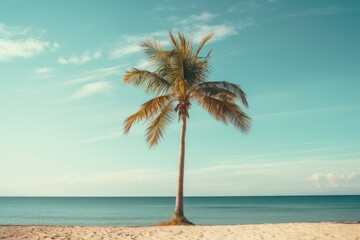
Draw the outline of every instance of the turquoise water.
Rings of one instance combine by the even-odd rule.
[[[115,226],[122,225],[129,226],[154,224],[169,219],[172,215],[175,199],[171,197],[0,197],[0,225],[7,225],[23,224],[40,225],[110,225]],[[360,221],[360,196],[283,196],[279,197],[186,197],[184,201],[185,205],[185,214],[187,218],[197,224],[207,225],[230,224],[275,223],[298,222],[339,221]]]

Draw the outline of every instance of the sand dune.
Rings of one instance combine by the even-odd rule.
[[[100,227],[58,226],[0,226],[0,239],[12,239],[16,240],[29,239],[39,240],[44,239],[69,239],[73,240],[88,239],[109,239],[142,240],[163,239],[169,240],[174,239],[178,240],[185,239],[209,239],[230,240],[234,239],[255,240],[265,240],[270,239],[283,240],[287,239],[291,240],[295,239],[304,240],[323,240],[327,239],[352,240],[360,240],[360,224],[321,223],[289,223],[285,224],[270,224],[248,225],[205,226],[181,226],[159,227]]]

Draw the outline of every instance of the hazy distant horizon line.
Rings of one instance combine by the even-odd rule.
[[[194,196],[196,195],[190,196],[184,196],[184,198],[191,198],[218,197],[323,197],[330,196],[328,197],[335,196],[360,196],[360,192],[359,194],[313,194],[299,195],[301,194],[295,195],[297,194],[291,195],[208,195],[200,196],[201,195]],[[142,196],[138,195],[126,196],[90,196],[92,195],[84,196],[71,196],[67,195],[41,196],[35,196],[37,195],[31,196],[1,196],[0,194],[0,198],[16,197],[23,198],[175,198],[175,196]]]

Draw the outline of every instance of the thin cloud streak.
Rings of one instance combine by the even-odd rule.
[[[252,0],[249,1],[243,2],[239,2],[239,3],[227,9],[229,10],[226,11],[231,12],[236,12],[245,13],[258,8],[261,6],[256,2]]]
[[[296,17],[310,15],[328,15],[339,14],[344,12],[347,11],[347,10],[341,7],[335,6],[328,6],[330,7],[318,8],[313,8],[298,12],[283,16],[286,18],[289,17]]]
[[[111,85],[109,82],[105,81],[98,81],[100,82],[96,82],[88,84],[80,88],[77,92],[72,95],[73,98],[79,99],[86,98],[91,96],[96,95],[100,93],[107,93],[111,89]]]
[[[102,52],[100,51],[96,51],[93,53],[86,52],[79,56],[73,55],[67,58],[61,57],[58,58],[57,61],[59,64],[66,65],[70,64],[79,65],[84,64],[88,62],[99,58],[102,56]]]
[[[87,82],[94,80],[104,80],[108,77],[116,75],[122,73],[124,69],[124,65],[117,65],[117,66],[101,68],[86,72],[81,76],[71,80],[65,81],[60,84],[65,85],[70,85],[82,83]]]
[[[302,17],[311,15],[315,16],[319,16],[332,15],[341,14],[347,12],[352,12],[352,11],[356,12],[360,11],[360,9],[354,9],[356,8],[349,9],[341,7],[335,6],[327,6],[329,7],[318,8],[314,8],[306,9],[301,11],[295,12],[288,14],[277,16],[271,18],[260,20],[258,20],[254,23],[259,23],[268,22],[276,20],[280,20],[290,18]]]
[[[225,175],[234,174],[236,175],[239,174],[243,175],[262,174],[266,173],[271,175],[279,173],[287,173],[291,170],[298,169],[297,172],[298,174],[302,174],[299,170],[299,166],[302,166],[301,170],[304,172],[308,172],[314,169],[322,169],[325,162],[327,161],[315,159],[301,159],[303,160],[291,161],[263,162],[245,163],[228,163],[220,164],[191,170],[187,171],[192,175],[207,174],[213,173],[220,172]],[[338,160],[327,162],[328,166],[332,165],[336,166],[345,164],[351,164],[355,163],[358,164],[359,159],[342,160]],[[304,166],[311,166],[311,168],[307,168]]]
[[[360,110],[360,107],[358,106],[339,106],[337,107],[328,107],[322,108],[310,109],[294,111],[277,112],[273,113],[257,114],[251,116],[254,118],[274,117],[283,116],[287,116],[300,114],[309,113],[321,112],[328,111],[353,111]]]
[[[207,12],[202,12],[204,13],[191,15],[190,16],[186,18],[179,21],[178,23],[184,26],[191,24],[196,24],[199,22],[207,22],[213,19],[218,15],[216,14],[215,14]],[[176,20],[177,18],[175,17],[174,19],[174,17],[171,19]]]
[[[111,52],[110,57],[112,59],[120,58],[136,53],[138,53],[142,51],[142,48],[138,45],[130,45],[123,47],[119,47],[115,49]]]
[[[122,136],[122,134],[119,129],[119,131],[105,135],[100,136],[96,137],[89,138],[78,141],[78,143],[84,144],[85,143],[94,143],[101,142],[109,140],[118,138]]]
[[[31,87],[24,90],[21,92],[45,92],[53,90],[59,88],[67,87],[93,81],[104,81],[110,77],[115,76],[121,74],[124,70],[126,65],[118,65],[116,66],[100,68],[86,72],[77,76],[70,80],[63,80],[48,84],[38,87]]]
[[[41,75],[53,73],[53,72],[57,70],[55,68],[45,67],[39,67],[35,69],[35,71],[36,73]]]
[[[258,154],[246,154],[246,153],[231,155],[226,155],[222,156],[221,160],[218,160],[218,162],[225,161],[236,161],[240,159],[243,161],[280,161],[285,159],[290,160],[296,161],[302,159],[312,157],[310,158],[315,158],[325,160],[330,158],[334,158],[348,156],[359,156],[360,152],[349,152],[337,153],[335,154],[330,152],[332,151],[350,149],[353,147],[345,146],[342,147],[333,147],[313,148],[301,150],[291,150],[285,151],[284,149],[274,152],[269,152]]]

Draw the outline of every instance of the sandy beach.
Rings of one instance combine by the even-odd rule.
[[[285,224],[269,224],[247,225],[202,226],[180,226],[158,227],[154,226],[144,227],[91,227],[69,226],[0,226],[0,239],[12,239],[16,240],[29,239],[67,239],[71,240],[90,239],[106,239],[143,240],[162,239],[166,240],[175,239],[210,239],[229,240],[233,239],[242,240],[264,240],[268,239],[285,240],[285,239],[314,240],[336,239],[343,240],[360,240],[360,224],[322,223],[287,223]]]

